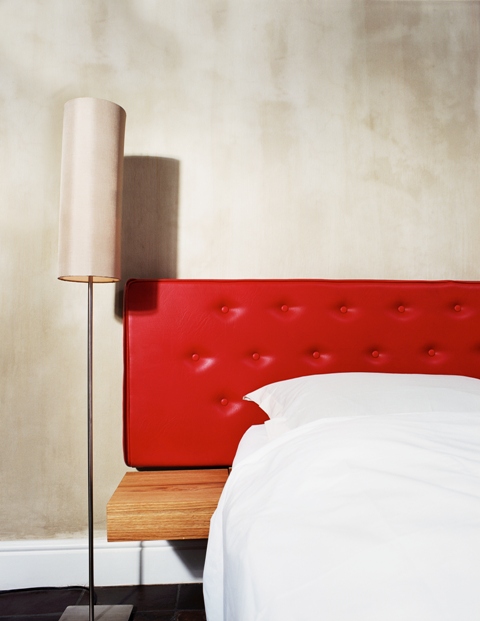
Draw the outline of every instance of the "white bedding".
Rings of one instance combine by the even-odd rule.
[[[480,417],[478,413],[424,412],[378,416],[326,418],[299,427],[268,442],[264,432],[261,440],[250,438],[237,458],[212,521],[204,577],[204,591],[208,621],[295,621],[303,619],[326,621],[478,621],[480,617]]]
[[[236,454],[232,466],[234,467],[246,458],[267,444],[270,438],[269,437],[267,429],[267,425],[263,424],[261,425],[252,425],[244,434],[237,448]],[[271,421],[267,421],[268,424]]]

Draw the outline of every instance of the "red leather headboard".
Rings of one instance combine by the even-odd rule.
[[[263,422],[265,418],[257,405],[242,400],[243,394],[273,381],[307,374],[350,371],[459,374],[480,377],[480,283],[436,281],[218,280],[132,280],[126,286],[124,325],[124,446],[126,464],[138,468],[201,467],[231,464],[239,439],[250,425]]]

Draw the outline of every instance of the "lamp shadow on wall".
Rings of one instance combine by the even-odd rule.
[[[123,183],[122,232],[122,279],[116,284],[115,301],[115,314],[118,319],[123,319],[123,301],[125,285],[128,280],[134,278],[177,278],[178,217],[179,197],[180,162],[176,159],[147,156],[125,156],[124,160]]]

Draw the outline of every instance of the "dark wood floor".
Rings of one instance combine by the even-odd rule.
[[[131,604],[135,607],[129,621],[206,621],[201,584],[183,584],[181,585],[156,585],[124,587],[95,587],[96,603],[100,605]],[[78,605],[88,605],[89,598],[87,589],[71,587],[73,588],[32,589],[13,591],[0,591],[0,621],[58,621],[67,606]]]

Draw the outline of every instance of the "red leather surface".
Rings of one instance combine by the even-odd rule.
[[[126,464],[137,468],[215,466],[231,464],[240,437],[251,424],[264,422],[264,416],[256,405],[242,400],[244,394],[269,382],[307,374],[348,371],[461,374],[480,377],[480,283],[443,281],[361,281],[289,280],[277,281],[133,280],[126,287],[124,325],[125,376],[124,381],[124,446]]]

